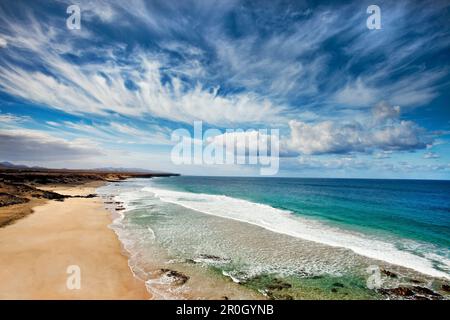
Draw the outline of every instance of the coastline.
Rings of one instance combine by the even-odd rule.
[[[129,211],[128,202],[116,193],[117,184],[108,184],[97,189],[98,194],[103,200],[106,208],[110,211],[113,221],[110,227],[115,233],[122,245],[124,252],[128,259],[128,263],[134,276],[144,282],[149,293],[154,300],[263,300],[267,299],[264,295],[251,289],[236,283],[222,274],[204,267],[199,267],[195,261],[188,261],[171,258],[171,254],[156,242],[148,243],[148,237],[155,239],[155,235],[149,227],[128,230],[127,225],[122,220],[133,219],[133,215],[128,216],[122,213]],[[220,257],[210,256],[214,260]]]
[[[112,204],[116,204],[122,218],[112,225],[122,242],[130,253],[130,264],[137,275],[151,285],[150,291],[156,296],[160,296],[159,291],[176,294],[177,298],[198,299],[219,299],[225,297],[232,299],[246,295],[245,288],[258,295],[250,298],[289,299],[448,299],[448,283],[445,279],[433,277],[403,266],[376,259],[366,257],[344,247],[336,247],[268,230],[263,227],[189,208],[160,199],[143,179],[130,180],[119,184],[112,184],[99,188],[98,192]],[[378,268],[382,285],[376,289],[369,288],[367,284],[370,265]],[[234,281],[234,288],[239,289],[239,293],[229,294],[223,285]],[[210,290],[203,284],[211,280],[215,290]],[[151,180],[150,184],[165,184],[160,180]],[[190,195],[182,194],[182,200],[186,202]],[[229,207],[229,213],[241,207]],[[184,285],[183,275],[188,277],[189,281]],[[172,181],[168,188],[180,181]],[[129,210],[132,214],[121,215]],[[169,274],[173,271],[179,275]],[[198,202],[203,205],[208,202]]]
[[[103,180],[91,180],[83,183],[55,183],[35,186],[42,192],[54,193],[65,198],[46,199],[38,198],[26,203],[33,213],[0,228],[0,299],[232,299],[389,299],[448,299],[447,295],[439,287],[449,286],[440,281],[431,285],[436,279],[408,273],[404,269],[377,261],[385,278],[392,278],[388,286],[376,291],[365,290],[365,275],[359,272],[364,270],[367,261],[345,249],[332,249],[323,245],[274,233],[258,226],[199,212],[182,207],[171,211],[172,221],[165,219],[162,224],[144,225],[123,223],[116,217],[132,208],[167,205],[144,195],[147,202],[142,202],[137,198],[121,198],[122,187],[135,183]],[[293,248],[289,257],[285,257],[291,267],[300,260],[302,273],[298,275],[273,273],[252,274],[251,270],[239,269],[239,263],[248,254],[234,256],[235,248],[243,247],[245,252],[270,264],[278,264],[270,260],[279,247]],[[320,260],[327,266],[336,264],[332,257],[338,250],[342,258],[338,264],[345,270],[358,260],[358,268],[347,275],[327,276],[308,269],[306,263],[310,257],[320,270]],[[66,285],[69,275],[66,268],[75,265],[81,269],[81,289],[69,290]],[[226,239],[232,251],[226,252],[228,247],[221,247],[217,253],[202,240],[211,238],[213,234],[222,239]],[[163,240],[168,230],[175,247],[163,248],[157,242],[144,240],[151,234],[155,237],[154,229]],[[175,233],[167,229],[167,225],[175,226],[175,221],[183,227]],[[140,219],[146,215],[143,211],[126,219]],[[20,204],[1,208],[13,212]],[[260,243],[265,243],[265,252],[259,251]],[[239,262],[227,267],[227,262]],[[200,237],[198,243],[192,233]],[[202,238],[203,230],[208,230]]]
[[[128,265],[128,259],[116,234],[109,227],[112,220],[109,212],[104,208],[101,199],[96,198],[69,198],[62,201],[48,201],[33,207],[33,213],[0,229],[0,299],[147,299],[151,298],[143,282],[134,277]],[[42,188],[66,195],[77,195],[84,196],[94,193],[96,188],[105,182],[96,181],[85,184],[70,186],[59,184]],[[80,289],[68,290],[66,283],[71,275],[67,273],[67,268],[73,264],[80,267]]]

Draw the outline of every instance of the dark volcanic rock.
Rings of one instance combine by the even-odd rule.
[[[387,289],[379,289],[379,292],[383,294],[391,295],[395,295],[405,297],[410,297],[414,295],[414,290],[413,292],[410,288],[404,287],[397,287],[399,288]]]
[[[313,276],[309,273],[305,271],[301,270],[297,270],[296,269],[295,274],[298,276],[304,278],[311,277]]]
[[[43,191],[42,196],[43,198],[51,200],[63,201],[65,198],[69,198],[72,196],[62,195],[60,194],[55,192],[49,191]]]
[[[94,198],[98,196],[97,194],[89,194],[87,195],[82,195],[72,196],[75,198]]]
[[[261,293],[270,300],[275,300],[275,298],[273,294],[274,293],[269,290],[265,289],[264,290],[260,290],[260,294]]]
[[[0,202],[0,206],[4,206],[28,202],[32,198],[55,200],[61,201],[70,196],[61,195],[55,192],[42,190],[35,187],[17,183],[7,183],[3,181],[0,181],[0,191],[1,197]]]
[[[277,297],[275,298],[282,300],[294,300],[294,299],[291,295],[285,294],[280,294],[282,295],[277,295]]]
[[[439,294],[435,292],[428,288],[419,286],[414,286],[413,288],[414,292],[419,293],[417,294],[422,294],[434,296],[440,296]]]
[[[398,277],[397,274],[394,273],[388,270],[382,269],[381,268],[381,272],[387,276],[392,278],[396,278]]]
[[[200,254],[199,256],[193,259],[194,262],[199,263],[221,263],[219,264],[227,263],[231,261],[231,259],[227,258],[225,258],[209,254]]]
[[[396,296],[405,297],[415,300],[430,300],[441,299],[442,297],[441,295],[428,288],[419,286],[415,286],[411,287],[401,287],[390,289],[380,289],[379,292],[388,295],[392,295]]]
[[[121,181],[127,178],[148,178],[160,176],[173,176],[179,174],[157,173],[133,172],[108,171],[96,170],[78,170],[56,169],[47,169],[43,168],[37,169],[30,168],[24,169],[4,169],[0,168],[0,181],[4,181],[8,183],[31,184],[78,184],[93,181]]]
[[[411,289],[404,287],[400,287],[392,289],[391,288],[391,292],[394,294],[401,296],[410,296],[414,295],[414,293]]]
[[[38,201],[31,201],[35,199],[46,199],[60,201],[70,197],[53,192],[40,189],[40,185],[48,185],[56,187],[58,185],[65,185],[74,186],[90,182],[95,182],[111,180],[116,180],[120,181],[129,178],[149,178],[159,176],[172,176],[175,174],[141,172],[137,171],[136,172],[116,170],[83,170],[51,169],[22,166],[0,163],[0,207],[9,206],[15,206],[15,208],[4,210],[0,213],[0,226],[9,224],[33,212],[30,205],[22,205],[27,202],[31,204]],[[98,196],[94,194],[90,194],[86,196],[75,196],[78,198],[92,198]],[[112,201],[111,197],[107,198]]]
[[[450,285],[444,284],[442,286],[442,290],[448,292],[450,292]]]
[[[222,260],[222,258],[218,256],[207,254],[202,254],[198,257],[205,259],[214,260]]]
[[[161,273],[166,276],[170,278],[172,281],[172,283],[174,283],[178,285],[182,285],[186,283],[189,279],[189,276],[177,271],[168,269],[160,269]]]
[[[279,279],[274,279],[267,287],[268,290],[278,290],[287,289],[292,287],[292,285]]]
[[[195,263],[197,262],[192,259],[186,259],[185,262],[191,264],[197,264]]]
[[[332,284],[334,285],[332,286],[337,287],[344,288],[344,285],[340,283],[337,282]]]
[[[25,198],[18,197],[7,193],[0,193],[0,207],[29,202],[29,199]]]

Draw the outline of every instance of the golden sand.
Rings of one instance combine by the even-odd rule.
[[[143,282],[134,277],[128,265],[128,259],[123,253],[121,245],[115,234],[108,226],[111,222],[110,213],[105,210],[99,198],[70,198],[63,202],[51,201],[34,208],[33,213],[11,225],[0,228],[0,299],[146,299],[150,298]],[[93,185],[85,186],[51,188],[56,192],[71,195],[84,195],[95,192]],[[80,289],[72,289],[77,272],[67,273],[68,267],[74,265],[80,267]]]

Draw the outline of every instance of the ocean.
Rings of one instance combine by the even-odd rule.
[[[161,298],[254,298],[260,296],[277,299],[382,299],[387,297],[378,290],[417,284],[438,291],[450,278],[450,181],[339,179],[208,177],[178,176],[147,179],[132,179],[119,183],[111,183],[97,190],[107,202],[112,199],[126,209],[117,211],[110,207],[115,217],[111,227],[118,235],[130,257],[130,266],[136,276],[146,281],[148,289]],[[187,275],[190,280],[180,285],[179,274]],[[378,278],[375,288],[369,284],[375,274]]]

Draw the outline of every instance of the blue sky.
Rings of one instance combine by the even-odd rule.
[[[246,165],[174,165],[169,157],[174,144],[170,139],[173,130],[183,128],[192,131],[193,121],[202,120],[205,128],[228,129],[280,129],[281,152],[279,176],[450,179],[450,58],[450,6],[446,1],[255,1],[14,1],[0,2],[0,160],[26,164],[68,168],[131,167],[180,172],[186,174],[235,175],[258,175],[258,167]],[[81,30],[70,30],[66,28],[67,6],[77,4],[81,9]],[[381,30],[368,30],[366,9],[372,3],[381,8]]]

